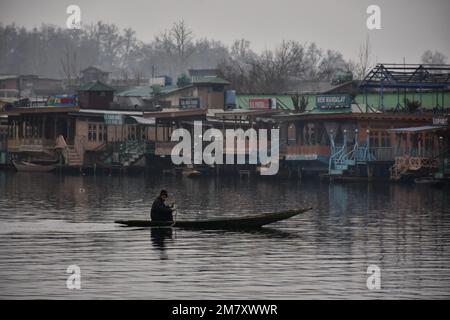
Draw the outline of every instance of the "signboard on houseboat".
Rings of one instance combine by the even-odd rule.
[[[433,120],[433,125],[440,126],[447,126],[448,124],[448,118],[444,117],[434,117]]]
[[[77,97],[73,95],[56,95],[48,98],[47,103],[48,106],[77,106]]]
[[[249,100],[248,104],[250,109],[271,109],[272,102],[270,98],[256,98],[252,99],[249,99]]]
[[[104,114],[104,121],[106,125],[121,125],[124,123],[124,119],[123,115],[119,114]]]
[[[191,109],[200,108],[200,98],[198,97],[186,97],[184,98],[180,98],[179,101],[179,105],[181,109]]]
[[[340,95],[317,95],[316,98],[316,105],[318,109],[325,110],[341,109],[346,108],[350,108],[351,106],[352,98],[350,95],[342,94]]]

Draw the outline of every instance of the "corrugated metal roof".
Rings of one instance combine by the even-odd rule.
[[[217,76],[209,75],[210,76],[207,75],[203,76],[192,76],[191,79],[193,84],[217,84],[226,85],[230,84],[230,82],[224,79]]]
[[[124,91],[122,91],[116,94],[117,96],[126,97],[148,97],[152,96],[152,88],[149,86],[137,86],[139,87],[134,87]]]
[[[154,117],[151,117],[147,118],[136,116],[130,116],[130,118],[134,119],[138,124],[149,125],[155,125],[156,121]]]
[[[137,86],[121,92],[117,93],[117,96],[124,97],[139,97],[148,98],[153,97],[153,90],[152,86]],[[162,86],[164,87],[160,87],[160,93],[163,94],[169,93],[175,90],[179,90],[179,87],[175,86]]]

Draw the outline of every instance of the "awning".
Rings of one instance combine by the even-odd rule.
[[[433,126],[429,125],[431,126],[410,127],[406,128],[402,128],[388,129],[387,132],[396,133],[415,133],[431,131],[435,131],[448,129],[450,127],[442,126]]]
[[[155,122],[155,118],[151,117],[147,118],[136,116],[130,116],[130,118],[134,119],[138,124],[147,125],[155,125],[156,121]]]

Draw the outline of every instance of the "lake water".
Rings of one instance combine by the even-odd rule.
[[[341,299],[450,298],[450,190],[421,186],[380,183],[360,183],[332,184],[315,181],[302,182],[259,178],[246,179],[194,179],[145,175],[135,176],[61,176],[57,174],[36,174],[0,172],[0,298],[29,298],[72,299],[89,298],[186,299],[299,299],[320,298]],[[152,200],[161,188],[168,189],[179,207],[178,219],[197,219],[276,211],[301,207],[314,207],[310,212],[253,232],[127,229],[114,225],[116,219],[147,219]],[[81,268],[81,290],[70,290],[66,288],[67,267],[75,264]],[[368,266],[374,264],[380,268],[381,290],[367,289]]]

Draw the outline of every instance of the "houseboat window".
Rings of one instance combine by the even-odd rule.
[[[101,125],[99,125],[99,131],[98,135],[99,137],[99,141],[103,141],[103,126]]]
[[[426,134],[425,137],[425,149],[428,150],[433,150],[433,135],[429,134]]]
[[[382,132],[380,133],[381,139],[381,147],[391,147],[391,145],[390,134],[386,132]]]
[[[93,141],[97,141],[97,125],[94,124],[93,127],[92,133],[92,137]]]
[[[96,134],[97,126],[94,124],[89,124],[88,127],[88,141],[96,141],[97,139],[97,132]]]
[[[98,131],[98,135],[99,139],[97,140],[102,141],[106,141],[107,139],[107,126],[105,125],[99,124]]]

